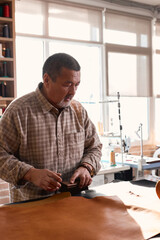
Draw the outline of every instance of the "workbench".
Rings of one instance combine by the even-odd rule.
[[[107,163],[105,162],[101,162],[101,168],[97,175],[91,180],[93,180],[91,186],[94,187],[92,186],[97,186],[108,183],[113,182],[111,181],[115,180],[115,173],[122,172],[120,171],[125,171],[130,169],[130,166],[128,165],[117,164],[116,166],[110,166],[108,161]]]
[[[2,240],[22,239],[29,240],[35,239],[45,240],[45,233],[48,240],[53,239],[63,240],[65,239],[73,240],[77,239],[80,240],[84,239],[91,240],[122,240],[126,239],[125,231],[131,231],[136,234],[139,228],[144,236],[136,238],[131,235],[127,240],[132,239],[136,240],[151,239],[156,235],[156,240],[160,238],[160,210],[160,200],[157,196],[155,190],[155,183],[150,181],[142,180],[140,181],[115,181],[111,183],[95,187],[88,187],[90,188],[72,196],[67,193],[57,194],[54,196],[45,199],[14,204],[0,208],[0,216],[1,222],[0,229]],[[105,229],[105,222],[97,220],[97,215],[94,213],[98,213],[101,219],[103,207],[107,218],[108,214],[111,218],[115,231],[119,231],[117,236],[113,230],[113,239],[111,236],[112,232],[108,233],[110,226],[111,222],[109,221],[107,226],[109,228]],[[123,212],[118,218],[113,218],[115,211]],[[133,224],[133,229],[128,228],[130,224],[125,218],[131,220]],[[96,203],[97,209],[93,208],[93,203]],[[68,205],[71,201],[75,205]],[[120,232],[119,229],[124,228],[125,230]],[[12,218],[13,214],[18,215],[14,218]],[[118,205],[113,206],[115,201]],[[11,222],[8,228],[8,222]],[[40,209],[37,213],[36,209]],[[64,216],[60,216],[65,212]],[[87,206],[85,205],[87,201]]]
[[[160,168],[160,158],[156,158],[152,157],[143,156],[143,158],[145,161],[144,165],[143,163],[142,166],[142,170],[152,170]],[[127,165],[133,168],[138,168],[138,161],[141,157],[137,155],[125,154],[123,154],[123,164]],[[121,154],[116,154],[116,161],[119,165],[120,164],[122,163],[121,158]]]
[[[135,180],[145,179],[144,171],[147,170],[155,170],[160,168],[160,158],[148,157],[144,156],[143,159],[146,162],[142,164],[142,168],[140,172],[139,169],[139,164],[138,162],[141,157],[137,155],[125,154],[123,154],[123,163],[122,160],[122,155],[120,153],[116,153],[115,157],[117,166],[122,166],[126,167],[127,166],[135,169]],[[101,161],[103,165],[107,166],[108,165],[109,167],[109,160],[107,159],[102,159]],[[158,178],[157,179],[158,181]]]

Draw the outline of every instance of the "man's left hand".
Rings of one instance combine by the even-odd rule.
[[[87,169],[83,167],[80,167],[77,169],[76,170],[72,176],[70,180],[70,183],[74,183],[76,179],[80,178],[78,179],[80,179],[79,186],[81,188],[83,188],[91,184],[92,183],[92,179],[90,174],[88,170]]]

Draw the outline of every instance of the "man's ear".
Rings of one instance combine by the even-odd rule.
[[[45,73],[43,76],[43,82],[46,87],[48,86],[50,81],[50,77],[49,77],[48,73]]]

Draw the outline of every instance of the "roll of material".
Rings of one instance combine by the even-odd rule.
[[[8,77],[7,72],[7,62],[3,62],[3,77]]]
[[[5,53],[5,57],[11,57],[10,50],[9,48],[6,48]]]
[[[110,159],[109,160],[110,166],[115,166],[116,165],[115,158],[115,153],[116,152],[112,151],[110,153]]]
[[[0,17],[4,16],[3,15],[3,6],[0,6]]]
[[[9,38],[9,27],[6,23],[3,27],[3,37]]]
[[[1,82],[0,85],[0,96],[5,97],[6,97],[6,82]]]
[[[156,185],[156,191],[157,195],[159,198],[160,200],[160,181],[158,181]]]
[[[7,5],[6,3],[3,7],[3,17],[8,17],[9,19],[10,15],[10,12],[8,3]]]

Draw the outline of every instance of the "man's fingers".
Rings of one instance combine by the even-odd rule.
[[[61,186],[60,182],[56,181],[53,177],[48,177],[45,181],[45,185],[50,188],[53,189],[57,190],[57,188],[58,190]]]
[[[53,179],[54,179],[59,182],[62,182],[62,178],[60,176],[62,175],[60,173],[56,173],[49,171],[48,176]]]
[[[70,180],[71,184],[72,182],[73,184],[78,177],[80,179],[79,186],[81,188],[85,187],[91,184],[92,180],[91,176],[90,175],[90,174],[87,169],[81,167],[77,169],[73,175]]]
[[[89,186],[92,182],[92,179],[90,179],[88,183]]]
[[[81,177],[79,187],[80,185],[80,189],[81,188],[85,187],[91,184],[92,180],[90,177],[88,177],[84,176],[86,177]]]
[[[49,181],[49,185],[48,183],[49,187],[54,188],[60,188],[61,186],[61,184],[60,183],[55,181],[51,181],[50,183]]]
[[[62,182],[61,174],[59,173],[54,172],[46,169],[33,169],[30,171],[30,175],[27,180],[28,180],[34,183],[35,185],[40,187],[44,189],[45,190],[55,191],[59,189],[61,186],[60,182]]]
[[[80,188],[84,187],[85,183],[85,177],[81,177],[80,180],[79,186]]]
[[[46,184],[42,184],[42,186],[41,186],[44,190],[49,191],[55,191],[59,189],[60,188],[54,187],[56,186],[53,187],[49,186]]]
[[[53,182],[55,183],[46,181],[42,183],[41,187],[45,190],[50,191],[54,191],[58,190],[61,186],[62,185],[57,182]]]
[[[76,179],[79,175],[77,171],[75,171],[75,172],[70,179],[70,183],[74,183]]]
[[[63,175],[61,173],[57,173],[58,177],[59,176]]]

